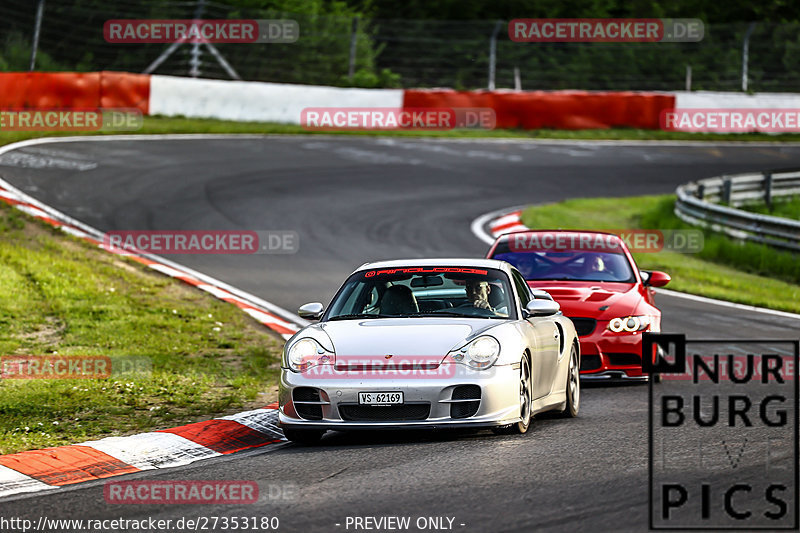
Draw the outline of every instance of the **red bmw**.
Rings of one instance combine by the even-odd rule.
[[[655,305],[653,287],[665,286],[670,280],[670,276],[661,271],[640,271],[623,239],[613,234],[593,231],[531,230],[500,235],[492,246],[486,257],[511,263],[520,271],[531,288],[545,290],[559,303],[564,314],[574,322],[581,345],[581,378],[597,380],[647,380],[647,375],[642,373],[642,331],[659,332],[661,324],[661,312]]]

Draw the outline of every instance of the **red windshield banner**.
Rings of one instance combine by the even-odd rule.
[[[372,277],[378,275],[411,274],[427,274],[450,273],[472,274],[483,275],[487,275],[489,271],[480,269],[457,267],[407,267],[403,268],[385,269],[368,271],[363,275],[366,277]]]

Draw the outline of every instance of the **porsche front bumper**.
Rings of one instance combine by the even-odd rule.
[[[279,393],[279,424],[284,427],[335,430],[437,428],[450,427],[486,427],[511,424],[519,421],[519,365],[496,365],[486,370],[477,371],[460,364],[440,366],[447,370],[431,376],[398,377],[397,374],[376,372],[366,376],[359,372],[333,371],[323,377],[311,377],[282,368]],[[358,392],[403,392],[404,400],[402,405],[386,406],[359,405]]]

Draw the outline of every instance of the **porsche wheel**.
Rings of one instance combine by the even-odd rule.
[[[521,358],[520,367],[519,387],[520,395],[519,399],[520,407],[520,421],[516,423],[506,426],[501,426],[492,430],[499,434],[523,434],[527,432],[531,424],[532,404],[532,383],[530,370],[531,366],[528,354],[524,353]]]
[[[569,366],[567,374],[566,393],[566,405],[561,414],[566,417],[576,417],[578,413],[580,405],[580,373],[578,352],[574,344],[571,349]]]
[[[309,445],[315,444],[319,442],[325,431],[318,430],[296,429],[284,427],[283,430],[284,435],[288,440],[298,444]]]

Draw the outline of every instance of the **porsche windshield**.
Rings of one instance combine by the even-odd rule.
[[[482,268],[442,267],[400,267],[402,268],[372,269],[355,273],[347,280],[334,299],[329,309],[326,320],[338,320],[356,318],[408,317],[415,316],[488,318],[499,319],[516,318],[513,295],[506,274],[498,270]]]
[[[496,253],[491,258],[505,261],[515,266],[526,280],[565,280],[588,281],[602,281],[634,283],[635,279],[633,271],[624,253],[583,251],[565,251],[531,250],[529,251],[512,251]]]

